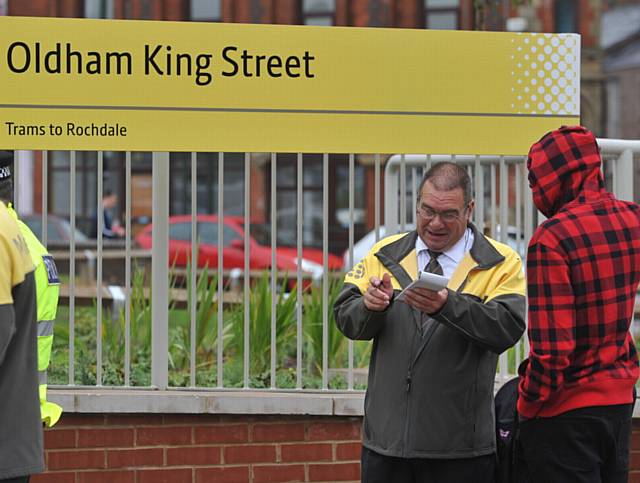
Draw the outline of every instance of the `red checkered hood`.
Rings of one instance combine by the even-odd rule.
[[[600,191],[604,189],[604,182],[601,170],[601,158],[595,137],[591,132],[580,126],[568,127],[564,126],[547,134],[531,147],[527,162],[529,184],[533,193],[533,199],[536,206],[545,216],[550,217],[559,211],[563,206],[577,198],[580,193],[586,190]]]

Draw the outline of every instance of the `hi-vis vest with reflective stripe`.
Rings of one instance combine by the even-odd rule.
[[[58,405],[46,400],[47,380],[47,370],[49,365],[53,340],[53,332],[57,309],[59,293],[59,278],[54,264],[46,249],[32,232],[26,224],[19,220],[14,210],[9,206],[9,211],[16,219],[22,234],[27,244],[35,269],[34,275],[36,284],[38,331],[37,345],[38,349],[38,367],[40,403],[42,420],[47,427],[53,426],[60,418],[63,409]]]

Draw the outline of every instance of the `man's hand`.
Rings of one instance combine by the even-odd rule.
[[[439,291],[435,291],[424,288],[413,288],[415,289],[408,290],[405,295],[405,302],[416,309],[429,315],[437,313],[445,304],[448,298],[448,291],[446,288]]]
[[[367,309],[374,311],[382,311],[387,308],[393,295],[393,289],[391,283],[391,279],[389,273],[384,273],[382,280],[374,276],[371,277],[369,286],[364,294],[364,303]]]

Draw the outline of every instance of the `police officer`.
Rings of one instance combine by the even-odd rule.
[[[4,203],[0,201],[0,424],[0,483],[27,483],[31,475],[44,470],[42,427],[38,399],[36,300],[36,290],[32,263],[26,243],[15,221],[8,211]],[[6,165],[0,164],[0,175],[6,178]]]
[[[34,274],[35,278],[37,298],[37,333],[39,395],[42,422],[48,427],[53,426],[60,418],[62,411],[61,406],[46,400],[47,380],[47,370],[49,365],[53,338],[53,331],[57,308],[60,282],[55,263],[52,257],[26,224],[19,220],[17,214],[11,205],[13,197],[13,168],[14,160],[13,151],[0,151],[0,200],[6,204],[9,215],[15,219],[28,248],[35,270]]]

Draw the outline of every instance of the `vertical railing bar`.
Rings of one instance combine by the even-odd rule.
[[[198,266],[198,253],[199,241],[197,237],[197,153],[192,151],[190,160],[191,200],[191,235],[190,292],[190,383],[191,387],[196,387],[196,318],[197,294],[198,296],[196,275]]]
[[[12,205],[14,209],[18,214],[20,212],[19,201],[18,197],[20,180],[21,176],[21,164],[22,156],[20,150],[14,150],[13,153],[14,158],[13,173],[13,182]]]
[[[376,153],[375,157],[374,180],[374,217],[375,233],[375,237],[376,243],[380,238],[380,173],[381,155]]]
[[[432,163],[432,156],[431,154],[427,154],[426,157],[426,159],[425,168],[427,172],[431,167]]]
[[[524,195],[524,205],[525,209],[524,216],[524,234],[525,252],[533,233],[533,221],[534,217],[532,193],[530,189],[526,189]],[[529,341],[526,331],[523,337],[524,343],[524,356],[528,358],[529,348]],[[523,158],[523,162],[526,162],[526,158]],[[524,313],[528,315],[528,310]],[[524,320],[528,323],[527,319]],[[526,265],[525,270],[526,272]]]
[[[533,204],[532,193],[528,186],[528,182],[525,186],[525,190],[523,194],[524,202],[524,235],[525,253],[528,246],[529,241],[533,233],[533,215],[534,217]],[[523,159],[526,161],[526,158]]]
[[[490,177],[491,199],[491,203],[490,218],[491,222],[490,233],[491,238],[496,238],[496,212],[497,208],[496,177],[496,165],[492,162],[490,169]]]
[[[349,172],[348,177],[349,195],[348,199],[349,207],[349,219],[348,242],[348,267],[344,268],[352,268],[354,264],[353,256],[354,257],[353,251],[354,239],[354,219],[353,215],[354,203],[354,154],[349,154]]]
[[[328,390],[328,281],[328,223],[329,173],[329,166],[328,153],[323,153],[323,240],[322,244],[323,250],[323,279],[322,283],[323,291],[323,301],[322,338],[322,390]]]
[[[125,359],[124,364],[125,378],[124,382],[126,386],[130,386],[131,346],[131,240],[131,184],[132,180],[131,173],[131,152],[127,151],[125,157],[126,171],[126,175],[125,185],[126,189],[125,198],[125,295]]]
[[[469,179],[473,181],[475,179],[474,174],[474,169],[475,165],[470,163],[466,165],[467,171],[467,173],[469,177]],[[472,219],[477,228],[476,218],[478,213],[474,211]],[[473,194],[472,194],[471,198],[474,199]],[[472,187],[470,187],[473,191],[474,191]]]
[[[250,247],[249,243],[250,237],[250,153],[245,151],[244,168],[244,210],[244,273],[244,291],[243,295],[244,299],[244,327],[243,374],[244,388],[249,388],[249,384],[250,342],[249,338],[250,324],[250,300],[249,296],[250,284],[250,266],[249,253]]]
[[[507,243],[508,239],[508,202],[509,180],[508,167],[505,162],[504,157],[500,155],[500,202],[499,206],[500,226],[500,241],[503,243]]]
[[[152,333],[152,353],[151,358],[152,378],[151,382],[154,387],[161,390],[167,389],[168,383],[168,339],[169,261],[169,207],[170,177],[170,156],[168,152],[152,152],[152,217],[153,221],[152,234],[152,282],[151,286]]]
[[[104,207],[102,203],[104,189],[103,182],[104,155],[103,151],[98,151],[97,156],[97,204],[98,208],[97,225],[97,269],[96,280],[97,298],[96,337],[96,386],[102,386],[102,313],[103,309],[102,304],[103,261],[103,241],[104,219]]]
[[[400,227],[401,231],[406,231],[406,208],[407,210],[406,201],[406,163],[405,154],[401,154],[400,175]],[[385,234],[389,236],[389,233]]]
[[[508,224],[509,180],[508,166],[506,164],[504,156],[500,156],[499,160],[500,178],[500,241],[506,244],[508,239]],[[499,356],[500,376],[504,382],[508,374],[508,354],[506,350]]]
[[[48,244],[48,151],[44,150],[42,153],[42,197],[41,201],[42,205],[42,231],[41,235],[42,239],[42,243],[46,248]]]
[[[411,203],[415,203],[417,199],[417,168],[413,165],[411,169],[412,171],[412,177],[411,192],[412,194]],[[417,226],[417,222],[416,218],[417,214],[416,209],[411,209],[412,217],[412,222],[414,227]]]
[[[354,202],[355,180],[355,156],[353,153],[349,155],[349,217],[349,267],[353,267],[354,262],[353,257],[354,231]],[[353,390],[354,376],[353,372],[354,358],[354,345],[352,339],[348,339],[348,371],[347,384],[348,390]]]
[[[516,227],[516,249],[519,255],[522,250],[522,242],[521,238],[522,226],[522,218],[521,214],[522,210],[522,166],[518,161],[515,165],[515,188],[516,204],[515,209],[516,221],[515,219]],[[521,360],[521,350],[522,342],[520,339],[515,347],[515,371],[516,373]]]
[[[609,161],[611,167],[610,171],[612,178],[612,189],[613,193],[618,193],[618,178],[617,174],[618,170],[618,157],[615,157]]]
[[[475,201],[476,205],[475,216],[475,224],[480,233],[484,233],[484,168],[481,164],[479,155],[475,155]]]
[[[223,331],[224,327],[223,312],[223,271],[224,223],[224,153],[219,151],[218,156],[218,249],[217,304],[217,346],[216,357],[217,379],[217,385],[220,389],[224,387],[223,376]]]
[[[303,303],[302,294],[302,274],[300,261],[302,260],[302,234],[303,212],[303,174],[302,153],[297,153],[297,164],[296,203],[297,209],[296,232],[297,256],[298,260],[296,278],[296,345],[296,389],[302,390],[302,307]]]
[[[75,385],[75,366],[74,362],[75,356],[75,247],[75,237],[71,237],[70,244],[69,275],[69,385]],[[70,217],[71,233],[75,233],[76,225],[75,215],[76,191],[76,151],[70,151],[70,165],[69,163],[70,174],[69,186],[70,192]],[[99,238],[102,233],[98,233]]]
[[[277,187],[276,172],[277,174],[276,166],[277,160],[276,153],[271,153],[271,246],[271,355],[271,377],[270,385],[271,389],[276,389],[276,331],[276,282],[277,270],[276,259],[277,203],[276,191]]]
[[[515,185],[516,207],[515,211],[516,237],[516,247],[518,252],[522,251],[522,242],[521,238],[522,232],[522,165],[516,162],[515,167]]]

